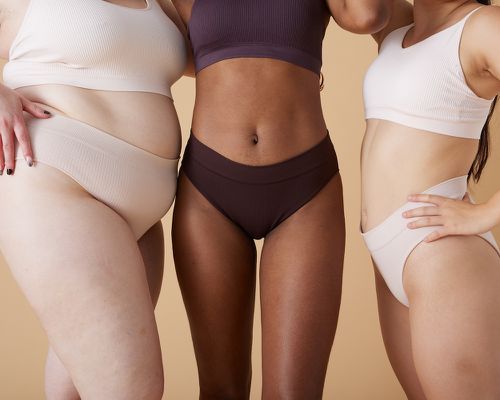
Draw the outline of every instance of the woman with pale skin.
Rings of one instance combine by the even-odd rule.
[[[39,317],[51,344],[46,371],[46,396],[48,400],[96,399],[161,399],[163,392],[163,373],[160,346],[153,310],[160,291],[163,268],[163,231],[159,221],[169,208],[175,194],[177,166],[181,141],[179,124],[169,88],[183,73],[187,64],[186,40],[176,12],[170,1],[156,0],[0,0],[0,53],[8,62],[4,69],[4,85],[0,86],[0,175],[1,206],[0,211],[0,249],[18,283]]]
[[[414,400],[491,400],[500,398],[500,261],[498,247],[490,231],[500,223],[500,192],[483,204],[472,204],[467,194],[467,179],[479,180],[488,152],[489,121],[500,87],[500,8],[488,6],[489,1],[457,0],[414,0],[414,25],[408,25],[409,4],[395,3],[394,17],[385,29],[375,36],[379,44],[379,56],[368,71],[364,87],[367,128],[362,151],[362,230],[376,267],[376,278],[380,319],[384,340],[390,361],[409,399]]]
[[[189,30],[194,53],[196,76],[196,97],[191,136],[185,152],[174,213],[173,240],[176,268],[189,319],[199,373],[200,399],[249,399],[252,372],[251,357],[257,264],[254,239],[265,238],[260,262],[260,302],[262,313],[263,399],[320,399],[337,323],[340,303],[345,235],[341,181],[335,156],[322,113],[320,97],[321,46],[326,27],[332,15],[341,27],[360,33],[372,33],[384,27],[389,15],[390,1],[288,0],[179,0],[174,2]]]

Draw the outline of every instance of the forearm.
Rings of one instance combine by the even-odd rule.
[[[496,226],[500,225],[500,191],[498,191],[487,203],[489,209],[491,214],[492,220],[494,221],[494,225]]]
[[[339,26],[351,32],[362,34],[370,34],[382,30],[389,20],[391,6],[393,0],[328,0],[328,4],[333,17]]]

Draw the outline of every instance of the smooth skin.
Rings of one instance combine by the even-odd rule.
[[[437,240],[420,243],[408,258],[404,271],[403,282],[410,304],[409,310],[395,299],[378,273],[376,277],[380,320],[385,343],[390,360],[398,378],[410,400],[491,400],[500,398],[500,295],[500,257],[491,245],[474,234],[489,230],[498,220],[498,195],[486,206],[474,206],[465,201],[455,202],[438,198],[408,197],[449,178],[467,174],[477,151],[477,141],[440,135],[401,126],[387,121],[368,120],[362,155],[363,201],[362,226],[365,231],[377,225],[406,201],[425,200],[437,204],[446,232]],[[486,7],[472,16],[466,24],[460,49],[460,56],[467,82],[473,91],[485,99],[491,99],[500,92],[500,49],[496,40],[500,32],[500,7]],[[408,47],[457,22],[479,5],[476,1],[460,0],[415,0],[414,5],[415,28],[411,29],[404,41],[404,47]],[[386,30],[376,38],[380,42],[391,30],[409,23],[399,12]],[[410,212],[407,216],[429,211],[429,209]],[[417,220],[413,228],[428,224]],[[380,187],[392,187],[392,191],[380,191]],[[489,215],[490,223],[485,223],[485,212]],[[399,11],[409,8],[404,5]],[[429,168],[430,164],[440,168]]]
[[[262,318],[263,358],[262,372],[263,376],[262,399],[321,400],[329,357],[336,329],[340,303],[345,236],[341,177],[337,174],[315,198],[282,223],[265,238],[259,267],[260,303]],[[257,267],[255,244],[231,221],[212,206],[197,190],[185,175],[181,175],[174,212],[173,237],[174,254],[177,272],[190,323],[199,374],[200,400],[222,399],[241,400],[249,398],[252,372],[251,354]],[[229,159],[248,165],[269,165],[288,159],[304,152],[320,142],[327,134],[321,107],[319,78],[314,73],[283,61],[268,59],[243,58],[222,61],[201,70],[196,79],[197,92],[193,120],[193,132],[199,140]],[[387,21],[390,12],[384,1],[356,1],[328,1],[338,23],[355,31],[372,33],[381,29]],[[175,4],[186,25],[190,19],[194,0],[176,0]]]
[[[145,93],[118,93],[82,89],[59,85],[34,86],[13,91],[0,84],[0,129],[2,149],[0,153],[0,171],[8,172],[0,179],[2,232],[0,246],[14,275],[40,318],[53,347],[49,351],[46,368],[46,394],[48,400],[70,400],[82,398],[103,399],[160,399],[163,392],[163,374],[159,342],[153,311],[160,291],[163,271],[163,233],[160,221],[137,242],[123,219],[112,210],[90,196],[76,183],[60,172],[42,164],[32,164],[36,156],[32,151],[23,115],[23,110],[38,118],[50,118],[51,114],[60,114],[83,121],[132,144],[165,158],[177,158],[180,150],[180,128],[172,100],[163,96]],[[5,59],[27,9],[29,0],[0,0],[0,51]],[[139,9],[147,6],[144,0],[108,1],[119,6]],[[173,5],[168,1],[159,1],[165,12],[184,30]],[[14,164],[14,144],[17,140],[22,149],[27,162]]]

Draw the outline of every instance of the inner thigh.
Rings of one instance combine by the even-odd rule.
[[[340,304],[345,238],[341,177],[338,173],[311,201],[292,215],[266,237],[261,262],[260,272],[263,342],[263,399],[321,399],[327,366],[336,329]]]
[[[375,277],[378,303],[379,319],[384,343],[390,363],[405,393],[409,400],[426,400],[417,375],[413,359],[411,339],[411,334],[409,314],[409,309],[397,300],[391,292],[380,273],[375,269]]]
[[[500,371],[500,258],[491,245],[478,236],[458,236],[445,238],[429,244],[423,243],[416,248],[408,259],[404,274],[404,283],[410,302],[410,322],[412,339],[413,355],[417,372],[428,399],[468,399],[472,398],[495,399],[500,397],[500,386],[498,382]]]
[[[19,166],[14,177],[0,180],[0,191],[2,195],[0,247],[16,279],[42,322],[51,344],[70,374],[83,398],[103,399],[110,398],[146,398],[151,391],[161,392],[162,374],[160,347],[143,261],[133,235],[126,222],[112,210],[90,196],[74,181],[59,171],[40,164],[33,170]]]
[[[202,399],[247,399],[249,395],[251,372],[251,354],[253,315],[255,296],[255,274],[256,252],[254,243],[233,223],[212,206],[185,176],[181,174],[174,211],[173,232],[173,246],[176,269],[190,324],[198,367]]]

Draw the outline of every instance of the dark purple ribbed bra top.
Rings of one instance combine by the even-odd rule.
[[[270,58],[289,62],[319,74],[322,66],[322,44],[325,33],[325,22],[329,13],[325,0],[195,0],[189,25],[189,33],[194,52],[195,66],[196,72],[222,60],[233,58]]]

